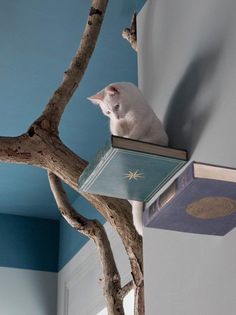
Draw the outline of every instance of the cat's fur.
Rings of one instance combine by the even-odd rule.
[[[119,82],[117,83],[112,83],[96,94],[88,98],[93,103],[99,105],[104,115],[108,116],[110,119],[110,130],[113,135],[129,138],[162,145],[168,145],[168,137],[164,129],[162,124],[144,98],[140,90],[133,84],[129,82]],[[142,235],[143,228],[142,223],[143,203],[136,201],[129,201],[132,205],[133,218],[134,224],[139,234]]]

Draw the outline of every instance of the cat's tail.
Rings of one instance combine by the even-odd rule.
[[[144,206],[143,202],[131,200],[128,201],[131,203],[132,207],[133,222],[136,229],[139,235],[143,236],[143,210]]]

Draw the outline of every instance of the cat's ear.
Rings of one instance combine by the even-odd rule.
[[[94,95],[87,98],[89,100],[94,104],[99,105],[103,102],[104,98],[104,90],[101,91]]]
[[[111,96],[113,96],[119,94],[119,90],[115,85],[111,85],[107,87],[106,88],[106,93],[110,95]]]

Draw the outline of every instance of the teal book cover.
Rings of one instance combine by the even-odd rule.
[[[147,202],[181,167],[183,167],[187,160],[187,155],[186,151],[166,147],[120,137],[112,136],[110,140],[106,145],[97,155],[93,161],[89,164],[80,177],[79,182],[80,190],[86,192],[125,199]]]

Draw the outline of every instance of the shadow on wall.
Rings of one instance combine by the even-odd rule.
[[[219,45],[214,47],[210,50],[197,56],[189,65],[175,91],[168,106],[164,121],[165,127],[170,140],[170,146],[187,150],[191,156],[205,128],[209,118],[212,114],[215,105],[217,101],[217,93],[218,95],[217,83],[215,74],[217,70],[223,46],[222,41]]]

